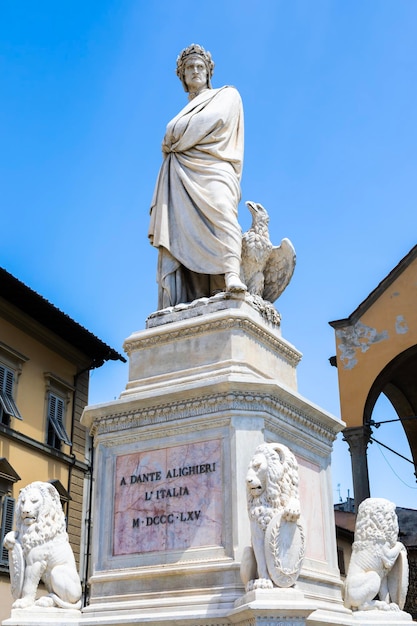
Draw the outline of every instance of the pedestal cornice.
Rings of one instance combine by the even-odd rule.
[[[209,313],[203,320],[201,317],[177,321],[170,324],[133,333],[124,343],[124,349],[130,358],[134,351],[165,344],[171,343],[179,339],[190,338],[203,334],[221,331],[242,330],[251,336],[258,339],[271,350],[283,353],[290,364],[295,368],[303,356],[296,348],[276,334],[271,333],[270,329],[263,325],[261,319],[257,322],[249,317],[242,317],[242,310],[231,309],[227,311],[226,317],[224,311]]]
[[[175,430],[188,428],[195,429],[202,416],[209,416],[212,428],[215,421],[224,422],[223,416],[232,412],[236,415],[252,414],[263,418],[272,432],[276,431],[280,419],[284,422],[286,430],[290,426],[297,430],[297,436],[305,441],[308,446],[316,450],[321,444],[326,448],[333,442],[338,432],[343,429],[344,423],[310,403],[300,396],[272,382],[260,384],[235,381],[225,381],[205,387],[203,394],[201,386],[195,395],[185,397],[183,391],[165,398],[160,396],[155,397],[151,403],[149,396],[143,397],[126,398],[103,406],[91,407],[85,410],[82,420],[85,425],[89,424],[91,434],[96,437],[117,432],[119,440],[124,431],[129,439],[129,430],[146,426],[167,427],[172,423]]]

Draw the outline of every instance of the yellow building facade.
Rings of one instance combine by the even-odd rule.
[[[372,429],[372,413],[379,396],[383,393],[392,404],[401,422],[407,437],[415,467],[417,462],[417,248],[415,245],[410,251],[348,318],[330,322],[335,331],[337,365],[341,412],[341,417],[347,426],[343,435],[349,446],[352,459],[353,482],[356,508],[370,494],[366,452]]]
[[[0,519],[1,539],[13,526],[13,512],[19,490],[35,480],[52,482],[59,491],[67,519],[68,534],[80,571],[82,581],[85,587],[88,565],[89,504],[92,445],[89,437],[80,423],[80,417],[88,399],[89,371],[100,366],[107,360],[126,360],[121,355],[0,267]],[[12,598],[10,590],[7,553],[0,544],[0,621],[10,616]]]

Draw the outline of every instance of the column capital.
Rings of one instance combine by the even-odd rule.
[[[351,457],[353,485],[355,500],[355,509],[357,513],[359,504],[365,499],[370,497],[369,477],[367,459],[367,448],[372,431],[370,426],[368,424],[358,427],[352,427],[342,430],[343,438],[348,444]]]
[[[367,447],[372,433],[371,427],[367,424],[362,426],[345,428],[342,432],[343,436],[343,440],[348,443],[351,454],[357,451],[366,452]]]

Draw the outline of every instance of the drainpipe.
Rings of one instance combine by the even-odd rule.
[[[76,457],[73,451],[73,441],[75,426],[75,415],[76,397],[78,389],[77,387],[78,381],[79,376],[91,368],[86,368],[78,372],[74,376],[74,388],[72,405],[71,418],[70,439],[71,443],[69,456],[72,458],[72,462],[68,470],[68,475],[67,488],[68,494],[71,494],[71,487],[72,473],[74,465],[75,465]],[[69,518],[69,513],[70,501],[68,501],[66,515],[67,513],[67,522]]]
[[[94,457],[94,442],[92,437],[91,439],[90,458],[88,466],[89,466],[89,480],[88,499],[86,503],[87,517],[85,521],[87,525],[87,530],[84,553],[84,575],[83,577],[84,581],[83,606],[86,606],[89,596],[89,590],[88,579],[90,563],[91,547],[92,510],[93,488]]]
[[[88,472],[87,472],[90,476],[90,483],[88,493],[88,498],[85,504],[88,512],[87,523],[87,528],[86,545],[84,551],[85,566],[84,569],[84,602],[83,606],[85,606],[87,595],[87,580],[89,563],[90,545],[91,512],[92,490],[92,474],[93,452],[93,447],[91,450],[91,463],[87,462]],[[70,441],[71,439],[70,455],[72,459],[72,463],[69,467],[67,489],[69,494],[71,494],[71,485],[73,468],[75,464],[76,457],[73,451],[72,441],[73,442],[75,427],[76,401],[78,390],[78,380],[81,375],[92,370],[96,366],[93,361],[90,366],[81,370],[74,375],[74,389],[72,407]],[[70,501],[67,502],[67,521],[69,518],[69,507]],[[80,544],[80,549],[84,547]]]

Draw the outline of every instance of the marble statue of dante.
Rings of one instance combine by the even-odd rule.
[[[188,95],[188,103],[168,124],[162,146],[164,160],[159,173],[152,202],[149,235],[151,244],[159,249],[157,279],[159,286],[158,309],[212,295],[215,291],[243,291],[247,289],[240,279],[241,249],[242,236],[237,217],[243,156],[243,111],[240,95],[236,89],[228,85],[214,90],[210,84],[214,66],[210,53],[200,46],[193,44],[181,52],[177,60],[177,73]]]

